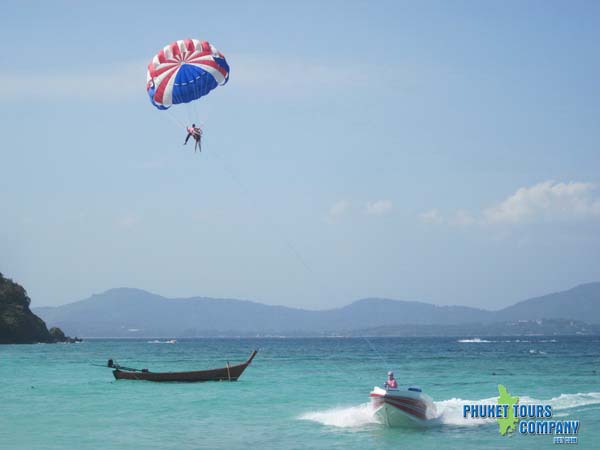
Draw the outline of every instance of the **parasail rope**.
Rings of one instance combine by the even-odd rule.
[[[277,233],[282,241],[299,262],[318,284],[322,291],[327,291],[329,295],[343,293],[345,298],[348,294],[338,287],[334,289],[330,284],[326,283],[323,279],[312,267],[292,242],[281,229],[277,229]],[[238,186],[240,192],[248,199],[250,203],[256,206],[253,198],[250,197],[249,191],[238,175],[237,172],[227,160],[217,152],[209,153],[216,156],[221,163],[224,170],[229,176],[232,181]],[[366,336],[358,335],[363,339],[382,362],[386,371],[392,367],[388,362],[384,355],[378,350]]]
[[[167,117],[179,127],[187,128],[188,125],[184,123],[180,120],[172,113],[170,109],[167,109],[166,112],[167,113],[166,117]]]

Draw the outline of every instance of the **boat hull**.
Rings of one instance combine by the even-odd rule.
[[[157,382],[194,382],[217,381],[237,381],[247,367],[252,361],[257,352],[255,350],[246,362],[237,365],[214,369],[210,369],[201,371],[175,372],[132,371],[120,369],[115,369],[113,372],[115,379],[137,380],[141,380]]]
[[[370,395],[372,408],[374,409],[374,414],[378,421],[390,427],[418,427],[427,426],[430,420],[436,416],[436,408],[431,398],[421,392],[401,389],[395,390],[387,390],[375,387]]]

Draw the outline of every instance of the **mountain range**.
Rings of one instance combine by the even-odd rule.
[[[55,307],[39,307],[32,310],[50,326],[58,326],[68,334],[89,337],[168,337],[281,335],[290,336],[335,335],[350,335],[360,330],[409,326],[430,330],[436,327],[459,329],[464,326],[491,324],[548,320],[568,320],[595,325],[600,324],[600,282],[580,285],[568,290],[522,301],[503,309],[495,311],[463,306],[439,306],[424,302],[371,298],[362,299],[340,308],[325,310],[311,310],[269,305],[243,300],[196,297],[190,298],[166,298],[140,289],[126,288],[112,289],[77,302]]]

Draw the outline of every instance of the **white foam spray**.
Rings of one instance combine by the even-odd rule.
[[[378,423],[370,403],[366,403],[356,406],[340,407],[319,411],[313,411],[302,414],[298,419],[317,422],[323,425],[342,428],[359,428]],[[463,418],[463,407],[466,403],[470,405],[497,404],[497,396],[484,399],[474,400],[455,398],[434,402],[437,409],[437,416],[429,421],[427,425],[431,427],[449,426],[462,427],[477,427],[494,423],[496,419],[481,419]],[[600,405],[600,392],[592,392],[590,393],[563,394],[548,400],[540,400],[526,396],[520,396],[520,404],[551,404],[554,411],[561,411],[589,405]]]
[[[320,411],[309,412],[301,415],[298,419],[313,421],[324,425],[345,428],[353,428],[362,427],[370,424],[377,423],[370,403],[366,403],[357,406],[341,407]]]

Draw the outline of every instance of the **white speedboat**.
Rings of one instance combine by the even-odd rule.
[[[412,386],[412,387],[392,389],[393,388],[384,389],[376,386],[370,394],[371,402],[375,415],[379,421],[386,425],[391,427],[412,426],[426,426],[428,421],[436,417],[437,413],[435,405],[432,399],[422,392],[420,388]]]

